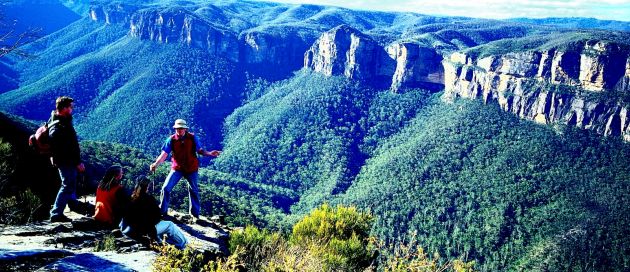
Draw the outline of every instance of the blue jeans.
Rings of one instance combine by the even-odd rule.
[[[59,190],[52,209],[50,212],[51,217],[56,216],[63,215],[64,210],[67,204],[72,209],[76,207],[77,201],[76,194],[77,172],[76,166],[58,166],[58,171],[60,176],[61,182],[61,186]]]
[[[187,239],[180,228],[171,221],[165,221],[163,220],[158,223],[155,226],[159,242],[163,242],[161,240],[166,233],[167,237],[166,242],[170,244],[174,245],[180,250],[185,248],[188,243]]]
[[[198,177],[198,172],[196,171],[191,173],[185,174],[181,171],[171,170],[164,183],[161,190],[160,207],[162,215],[167,213],[170,200],[170,194],[173,189],[183,176],[188,181],[189,203],[190,204],[189,213],[194,216],[198,217],[200,213],[199,192],[197,181]]]

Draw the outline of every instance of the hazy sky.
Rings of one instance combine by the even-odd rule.
[[[355,9],[391,11],[407,11],[433,15],[462,16],[501,19],[519,17],[541,18],[546,17],[593,17],[598,19],[630,21],[630,0],[578,0],[574,1],[558,0],[356,0],[352,1],[338,0],[271,0],[271,2],[296,3],[307,3],[325,5],[340,6]]]

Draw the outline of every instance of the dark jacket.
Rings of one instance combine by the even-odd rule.
[[[58,119],[59,122],[50,127],[49,128],[49,134],[51,145],[52,156],[54,160],[55,164],[62,166],[75,166],[81,164],[80,151],[77,135],[72,123],[72,116],[66,117],[58,115],[53,111],[49,120],[49,124]]]
[[[155,225],[161,221],[161,214],[160,209],[155,199],[148,194],[144,193],[135,199],[131,199],[129,207],[121,223],[121,228],[124,234],[132,238],[137,239],[147,234],[151,239],[157,239],[157,234]]]

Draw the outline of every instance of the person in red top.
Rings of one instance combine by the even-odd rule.
[[[188,186],[190,206],[189,212],[194,221],[198,220],[200,212],[200,208],[197,179],[198,177],[198,163],[197,154],[204,156],[210,156],[217,157],[222,152],[217,150],[207,151],[203,149],[197,137],[188,131],[188,127],[186,121],[182,119],[177,119],[174,125],[175,133],[167,138],[162,148],[162,152],[150,166],[150,170],[153,172],[159,164],[165,161],[169,153],[172,153],[172,161],[171,170],[166,179],[161,190],[160,205],[161,215],[167,216],[168,207],[170,199],[170,193],[182,177],[185,177],[188,182]]]
[[[127,194],[120,183],[123,176],[123,171],[122,167],[118,165],[114,165],[109,168],[103,178],[99,183],[96,193],[95,211],[94,218],[95,220],[106,224],[110,226],[118,226],[125,210],[127,208],[129,201]]]

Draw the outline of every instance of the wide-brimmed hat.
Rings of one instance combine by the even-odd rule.
[[[173,128],[178,129],[176,128],[181,128],[188,129],[188,127],[186,121],[182,119],[179,119],[175,120],[175,122],[173,126]]]

